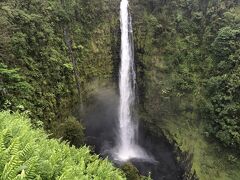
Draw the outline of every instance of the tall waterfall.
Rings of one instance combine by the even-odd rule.
[[[134,66],[134,61],[133,42],[132,38],[133,34],[132,30],[131,17],[129,14],[128,5],[128,0],[121,0],[120,10],[121,32],[121,64],[120,71],[119,88],[120,92],[119,119],[119,135],[118,144],[116,152],[117,159],[123,161],[134,158],[138,158],[145,159],[147,156],[145,152],[137,145],[136,140],[137,133],[138,127],[137,122],[134,121],[133,116],[133,108],[135,100],[135,86],[136,82]]]

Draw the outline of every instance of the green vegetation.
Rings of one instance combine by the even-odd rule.
[[[120,168],[125,172],[127,179],[131,180],[129,179],[134,180],[140,180],[141,178],[141,177],[137,168],[135,167],[130,163],[127,163],[125,164]]]
[[[57,136],[58,137],[63,139],[64,140],[69,141],[71,145],[76,145],[74,146],[79,147],[84,144],[84,129],[83,125],[79,122],[73,117],[69,117],[65,122],[60,124],[56,130],[56,132],[54,132]]]
[[[88,1],[82,0],[54,0],[50,1],[46,0],[17,1],[5,0],[0,2],[0,90],[0,109],[5,109],[25,111],[29,111],[32,121],[39,120],[44,122],[45,128],[53,132],[57,129],[56,124],[63,123],[71,116],[73,107],[84,102],[87,98],[89,93],[88,84],[95,80],[106,80],[111,81],[114,76],[115,57],[113,56],[117,42],[117,36],[113,35],[118,31],[118,15],[116,10],[118,2],[107,2],[103,0],[92,0]]]
[[[209,109],[209,116],[207,116],[211,121],[211,126],[209,130],[210,133],[216,135],[214,136],[227,146],[233,147],[240,150],[240,123],[239,119],[240,109],[240,98],[239,94],[240,86],[240,26],[240,23],[238,27],[232,27],[228,26],[220,29],[217,36],[214,41],[212,45],[213,51],[212,55],[213,59],[213,63],[214,69],[212,69],[211,76],[206,85],[207,92],[207,96],[210,100],[211,106]]]
[[[192,122],[196,117],[186,116],[181,119],[179,117],[177,121],[172,120],[164,126],[164,134],[168,137],[169,141],[176,145],[176,148],[182,152],[188,152],[189,154],[185,160],[184,157],[178,157],[179,162],[183,162],[189,159],[190,161],[190,165],[189,174],[196,174],[200,180],[209,180],[207,179],[216,180],[238,180],[240,177],[240,162],[238,156],[227,149],[224,149],[217,143],[212,139],[206,138],[206,129],[203,122],[197,125]]]
[[[240,98],[239,93],[240,87],[239,70],[240,56],[239,52],[240,46],[239,32],[240,26],[240,9],[239,2],[233,0],[225,1],[193,0],[195,1],[181,0],[166,1],[162,0],[157,1],[153,0],[145,1],[141,0],[134,0],[132,3],[132,10],[134,18],[135,46],[138,67],[138,84],[140,87],[140,104],[141,116],[147,127],[160,136],[164,134],[180,151],[189,153],[190,163],[192,160],[192,167],[190,167],[190,173],[196,175],[200,180],[239,179],[239,158],[240,122],[239,118],[240,114]],[[181,157],[179,161],[184,161]]]
[[[83,147],[77,150],[74,146],[70,147],[67,143],[61,143],[57,140],[48,139],[48,136],[40,129],[32,129],[30,121],[22,114],[17,113],[11,114],[8,112],[1,112],[0,115],[0,178],[4,180],[36,179],[40,180],[41,179],[75,180],[82,179],[104,179],[108,180],[117,179],[115,180],[125,179],[123,173],[113,167],[109,161],[105,160],[101,160],[98,156],[90,154],[90,150],[86,147]]]
[[[1,120],[0,143],[0,166],[2,179],[11,179],[31,176],[35,178],[50,179],[58,178],[71,179],[80,176],[88,178],[96,175],[96,179],[106,179],[112,177],[121,178],[122,174],[111,166],[106,160],[99,160],[97,156],[90,156],[88,148],[84,147],[78,150],[56,140],[48,140],[46,135],[40,130],[32,130],[26,118],[14,112],[25,112],[31,118],[31,122],[34,127],[41,125],[40,120],[47,131],[51,133],[51,137],[62,138],[78,148],[84,144],[84,127],[81,120],[73,116],[75,107],[80,107],[80,117],[83,104],[87,102],[92,92],[96,91],[95,84],[104,82],[110,84],[118,78],[120,33],[118,17],[119,5],[119,0],[102,0],[1,0],[0,7],[0,109],[10,111],[0,113]],[[240,9],[239,0],[131,0],[131,11],[133,15],[133,20],[137,77],[139,92],[139,102],[140,118],[151,131],[160,136],[164,135],[179,150],[188,156],[178,157],[180,162],[189,161],[187,179],[193,176],[203,180],[240,180],[240,118]],[[129,179],[133,178],[140,179],[139,173],[133,166],[127,164],[123,168]],[[24,157],[22,153],[30,153]]]
[[[131,162],[128,162],[124,164],[121,167],[122,170],[125,174],[127,179],[130,180],[151,180],[151,174],[149,173],[148,177],[144,176],[141,175],[139,171]]]

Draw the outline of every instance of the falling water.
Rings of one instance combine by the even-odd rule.
[[[121,63],[119,85],[120,95],[119,118],[119,137],[117,149],[115,153],[118,160],[125,161],[134,158],[146,159],[147,156],[143,149],[137,145],[136,140],[137,133],[138,127],[137,123],[133,119],[133,108],[135,100],[135,88],[136,80],[135,82],[134,59],[133,48],[132,33],[132,29],[131,18],[129,14],[128,7],[128,0],[122,0],[120,8],[121,33]]]

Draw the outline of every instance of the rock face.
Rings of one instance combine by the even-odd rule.
[[[181,151],[194,155],[192,157],[188,157],[193,163],[189,171],[196,175],[201,179],[218,179],[223,176],[226,179],[233,179],[240,176],[237,172],[237,168],[226,170],[220,165],[216,165],[218,161],[228,166],[232,165],[225,160],[230,156],[239,157],[236,153],[239,146],[239,141],[234,137],[239,136],[238,127],[228,124],[231,121],[234,125],[239,124],[234,111],[229,110],[229,107],[239,111],[238,105],[239,97],[236,93],[240,85],[235,86],[232,82],[239,82],[238,78],[239,66],[234,63],[228,66],[227,64],[237,57],[239,46],[239,26],[239,1],[232,0],[227,2],[219,1],[178,1],[152,0],[148,1],[138,0],[133,0],[131,3],[131,10],[133,15],[133,19],[135,50],[135,54],[137,66],[137,77],[139,93],[139,100],[140,118],[151,131],[159,136],[164,133]],[[234,149],[233,153],[224,151],[224,157],[219,156],[218,149],[223,149],[221,146],[226,146]],[[209,136],[215,138],[214,142],[208,143]],[[220,140],[220,147],[214,143]],[[205,168],[207,164],[211,168]],[[227,99],[232,99],[229,101],[224,101]],[[232,175],[233,172],[238,175]],[[217,174],[221,171],[221,175]]]
[[[119,1],[114,1],[92,0],[86,2],[82,0],[72,1],[61,1],[55,0],[50,2],[38,1],[25,3],[21,2],[2,2],[1,5],[1,38],[5,40],[1,44],[1,56],[0,60],[1,66],[1,79],[1,91],[0,108],[10,108],[13,110],[30,110],[32,118],[42,120],[47,129],[55,130],[58,123],[66,121],[72,110],[76,104],[82,104],[88,98],[88,94],[94,89],[93,82],[98,80],[114,82],[118,75],[119,51],[119,17],[118,13],[119,7]]]

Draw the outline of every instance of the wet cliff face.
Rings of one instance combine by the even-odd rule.
[[[234,145],[231,148],[235,148],[238,141],[227,132],[226,127],[233,129],[224,121],[230,119],[236,123],[239,121],[232,119],[230,114],[225,116],[225,119],[217,115],[219,110],[223,113],[229,111],[224,108],[230,105],[237,109],[235,100],[228,104],[220,100],[222,97],[229,98],[228,93],[223,89],[215,88],[221,86],[217,79],[220,77],[224,79],[223,73],[227,73],[228,77],[236,76],[238,67],[234,65],[230,67],[222,65],[231,61],[230,56],[234,57],[239,56],[235,47],[240,47],[237,41],[238,37],[235,33],[239,23],[238,17],[239,7],[239,1],[189,1],[182,1],[178,0],[170,1],[161,0],[157,1],[153,0],[146,1],[140,0],[133,0],[131,3],[131,10],[133,17],[134,36],[135,46],[135,56],[137,64],[137,71],[140,119],[151,132],[158,135],[165,134],[171,142],[175,143],[181,151],[194,155],[188,157],[193,163],[190,169],[190,173],[194,174],[195,169],[197,176],[201,179],[206,179],[210,178],[217,179],[220,177],[218,172],[221,172],[221,176],[228,178],[231,170],[225,170],[220,165],[207,169],[203,167],[207,164],[210,165],[217,164],[218,161],[230,167],[232,164],[226,161],[228,155],[238,157],[233,149],[233,154],[224,150],[223,146],[232,146],[225,144],[231,141]],[[235,46],[225,54],[224,48],[228,49],[230,40]],[[223,80],[221,84],[227,84],[232,87],[231,80],[227,81]],[[225,68],[231,68],[231,73],[228,74]],[[223,157],[218,156],[219,152],[226,155]],[[210,142],[209,136],[216,138]],[[233,94],[237,90],[233,87]],[[202,156],[205,151],[207,156]],[[232,171],[237,172],[237,167]],[[219,43],[224,46],[216,46]],[[222,37],[228,38],[223,41]],[[230,96],[235,99],[237,96]],[[221,141],[220,146],[218,142]]]
[[[63,0],[43,1],[38,0],[29,2],[17,1],[19,2],[5,1],[0,3],[1,25],[2,29],[0,35],[3,40],[0,45],[1,53],[0,61],[1,65],[1,88],[0,109],[22,110],[29,110],[33,119],[39,119],[43,121],[46,128],[54,131],[59,123],[66,121],[71,114],[71,110],[78,102],[83,102],[88,98],[88,94],[94,87],[90,86],[94,80],[113,81],[117,73],[116,67],[118,66],[118,43],[119,23],[118,19],[119,1],[115,1],[91,0],[87,1],[79,0],[73,0],[67,1]]]
[[[202,1],[196,0],[191,2],[176,0],[172,1],[160,0],[159,1],[153,0],[146,1],[140,0],[133,0],[131,3],[131,10],[133,18],[135,49],[135,54],[137,65],[139,93],[142,111],[148,112],[151,120],[159,116],[162,120],[181,113],[193,113],[196,109],[196,105],[206,94],[203,84],[208,80],[209,76],[212,76],[211,72],[215,64],[212,52],[213,44],[222,28],[229,26],[234,30],[238,23],[237,14],[239,7],[239,2],[232,0],[227,2],[219,1]],[[231,22],[227,22],[231,16],[234,20]]]
[[[194,110],[194,99],[193,95],[199,79],[193,77],[202,75],[198,72],[194,73],[198,65],[196,61],[199,57],[196,53],[201,45],[200,39],[201,33],[199,30],[205,27],[203,19],[197,20],[194,19],[195,13],[203,14],[199,2],[196,2],[188,4],[184,1],[155,1],[151,0],[146,2],[139,0],[132,1],[132,9],[134,26],[135,50],[136,61],[137,61],[140,108],[143,116],[142,116],[148,124],[157,124],[162,127],[165,121],[172,121],[177,116],[181,116],[185,113],[192,113]],[[145,114],[148,118],[144,118]]]

